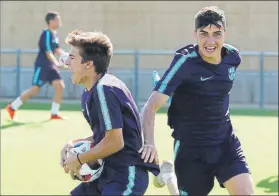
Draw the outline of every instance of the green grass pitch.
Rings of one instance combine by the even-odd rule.
[[[59,164],[60,158],[60,151],[64,144],[70,139],[86,137],[90,135],[91,131],[80,111],[73,111],[65,110],[61,112],[69,118],[67,121],[48,121],[49,115],[49,111],[41,110],[32,110],[26,106],[28,110],[18,110],[17,117],[20,122],[16,123],[9,121],[5,110],[1,109],[1,195],[60,195],[67,195],[71,189],[79,183],[70,179],[70,176],[65,174]],[[236,113],[232,117],[233,124],[242,143],[243,149],[252,172],[252,176],[255,183],[255,193],[258,195],[262,194],[278,195],[278,119],[276,115],[260,116],[262,115],[247,116],[247,114],[253,114],[253,112],[243,112],[241,113]],[[156,142],[159,153],[160,160],[169,159],[173,159],[173,140],[170,135],[171,131],[166,125],[166,114],[161,113],[156,115]],[[167,187],[155,188],[152,184],[152,175],[150,175],[150,183],[146,195],[168,195]],[[214,189],[210,194],[214,195],[218,194],[222,195],[227,194],[226,190],[219,187],[216,180]]]

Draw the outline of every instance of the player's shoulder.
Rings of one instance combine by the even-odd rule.
[[[229,51],[227,52],[231,52],[231,53],[239,55],[240,54],[238,49],[234,46],[230,44],[225,43],[224,42],[223,47]]]
[[[121,80],[119,79],[115,76],[111,74],[106,73],[106,75],[105,73],[103,77],[102,75],[102,77],[98,82],[97,86],[111,87],[120,82]]]
[[[188,45],[187,45],[177,50],[176,49],[175,55],[182,56],[189,59],[194,58],[198,57],[197,56],[196,49],[196,45],[194,44],[190,44]]]
[[[175,53],[171,64],[170,67],[174,67],[179,68],[188,69],[189,65],[193,63],[194,61],[192,60],[196,59],[197,56],[196,45],[192,44],[189,44],[175,51]]]
[[[191,44],[187,45],[177,50],[176,51],[174,56],[174,60],[177,61],[184,63],[182,64],[187,64],[193,60],[197,58],[198,54],[197,56],[196,45],[194,44]]]
[[[117,88],[121,88],[124,84],[120,79],[115,76],[111,74],[108,74],[108,73],[104,75],[98,82],[96,86],[96,90],[98,91],[102,90],[103,91],[109,91],[111,90],[112,92],[115,87]]]
[[[227,56],[230,57],[230,61],[231,60],[236,64],[240,64],[241,60],[241,56],[239,50],[234,46],[230,44],[224,43],[223,46],[226,50],[227,52]]]
[[[43,29],[41,33],[41,37],[51,36],[51,33],[49,29]]]
[[[96,87],[97,94],[113,94],[117,96],[121,96],[124,94],[130,94],[130,92],[128,88],[124,82],[115,76],[111,74],[105,74],[99,81]]]

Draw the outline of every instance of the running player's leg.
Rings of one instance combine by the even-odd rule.
[[[160,188],[166,185],[167,185],[169,192],[172,195],[179,195],[179,193],[177,185],[177,179],[174,170],[174,164],[170,161],[163,161],[163,162],[160,168],[160,172],[159,175],[155,176],[153,182],[154,186],[158,188]]]
[[[212,189],[214,185],[214,164],[209,164],[202,161],[200,157],[199,148],[185,146],[183,142],[176,140],[175,145],[175,171],[177,179],[179,194],[182,195],[196,196],[197,195],[202,196],[207,196]]]
[[[22,105],[24,103],[30,99],[31,98],[35,96],[39,93],[40,89],[44,84],[44,75],[42,72],[42,71],[41,67],[35,67],[34,73],[32,81],[32,87],[22,92],[20,96],[15,99],[12,103],[7,105],[6,108],[9,114],[11,119],[14,119],[15,113],[15,111],[19,109]]]
[[[230,138],[228,144],[225,148],[228,149],[222,154],[224,154],[220,160],[218,164],[217,173],[217,178],[221,186],[226,188],[231,195],[253,195],[254,192],[253,187],[253,181],[247,163],[243,154],[243,150],[241,149],[241,145],[236,135],[233,134]]]
[[[53,86],[54,90],[54,94],[52,103],[51,112],[51,119],[62,119],[62,117],[58,115],[60,107],[60,105],[62,101],[63,97],[63,93],[65,86],[64,82],[62,79],[60,74],[57,69],[53,69],[49,71],[48,79],[49,83]]]

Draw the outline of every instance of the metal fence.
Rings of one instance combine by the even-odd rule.
[[[174,55],[175,51],[171,50],[116,50],[113,55],[129,55],[133,56],[134,62],[132,69],[133,75],[133,84],[131,88],[135,100],[138,105],[142,101],[139,97],[140,93],[139,81],[139,77],[141,69],[139,65],[140,65],[140,60],[141,56],[146,55]],[[262,109],[264,105],[265,95],[265,68],[264,70],[265,64],[265,57],[278,57],[278,52],[268,52],[248,51],[244,51],[240,53],[243,56],[251,56],[258,57],[259,63],[259,72],[257,73],[259,78],[258,105]],[[36,49],[1,49],[1,55],[6,54],[12,54],[16,55],[16,64],[11,71],[16,73],[16,87],[15,91],[17,96],[21,93],[21,83],[22,61],[22,54],[34,54],[39,51]],[[1,74],[5,73],[4,66],[0,67]],[[2,99],[6,95],[1,95]]]

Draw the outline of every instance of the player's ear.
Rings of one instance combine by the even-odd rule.
[[[224,41],[227,37],[227,33],[228,35],[227,31],[224,31]]]
[[[85,69],[89,69],[93,67],[94,66],[93,61],[89,61],[87,62],[85,67],[87,68]]]
[[[197,41],[197,30],[194,30],[193,33],[195,41],[196,39]]]

